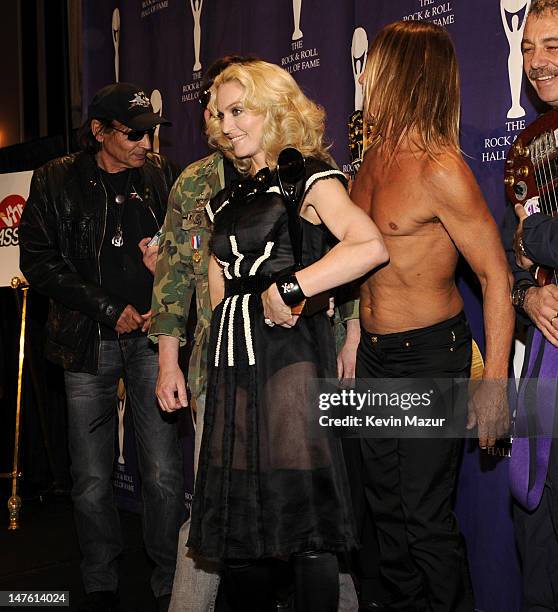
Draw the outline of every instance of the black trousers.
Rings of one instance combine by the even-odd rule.
[[[515,533],[522,564],[523,586],[523,595],[522,612],[538,612],[558,610],[558,445],[555,438],[552,444],[548,474],[540,503],[534,511],[527,511],[515,501],[513,514]]]
[[[391,605],[397,608],[415,610],[427,609],[435,612],[470,611],[474,608],[464,545],[452,508],[452,499],[462,447],[462,439],[359,439],[362,464],[362,487],[376,526],[380,559],[380,574],[391,594]],[[445,322],[422,329],[380,336],[363,331],[357,355],[357,378],[463,378],[469,375],[471,360],[471,335],[465,316],[461,314]]]

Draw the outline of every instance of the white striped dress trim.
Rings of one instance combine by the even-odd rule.
[[[249,276],[254,276],[260,266],[264,261],[270,257],[272,249],[274,245],[274,241],[267,241],[263,254],[255,260],[252,266],[249,271]]]
[[[253,346],[252,336],[251,331],[249,310],[248,307],[251,294],[245,294],[242,299],[242,312],[243,318],[246,347],[248,357],[248,361],[249,365],[255,365],[255,356]]]
[[[221,260],[214,255],[214,256],[216,260],[223,268],[223,272],[226,278],[230,280],[233,278],[229,271],[230,263]]]
[[[214,219],[217,214],[230,202],[227,198],[215,212],[212,211],[211,206],[211,202],[207,203],[205,209],[212,224],[214,221]]]
[[[328,171],[318,172],[314,174],[306,181],[304,194],[304,198],[308,192],[315,182],[321,179],[330,177],[334,176],[338,176],[345,180],[345,176],[341,171],[337,170],[326,170]]]
[[[232,298],[230,308],[228,326],[228,366],[234,366],[234,317],[236,308],[236,304],[238,300],[239,295],[233,295]]]
[[[229,238],[231,246],[232,252],[237,258],[234,264],[234,273],[236,277],[240,277],[240,264],[244,257],[244,255],[239,252],[237,243],[235,235],[230,235]]]
[[[221,315],[215,357],[215,366],[218,367],[224,327],[227,320],[227,363],[229,367],[234,367],[234,318],[239,294],[226,298]],[[246,350],[249,365],[253,366],[256,362],[253,344],[249,306],[250,294],[243,294],[241,305]],[[264,249],[264,253],[255,260],[249,272],[249,276],[254,276],[263,262],[270,257],[274,245],[274,241],[268,241]],[[236,236],[229,236],[232,252],[237,258],[234,264],[234,275],[240,279],[240,263],[245,256],[239,252]],[[223,273],[227,279],[232,280],[233,278],[229,271],[230,263],[223,261],[216,257],[216,261],[223,267]]]
[[[227,311],[231,300],[231,296],[225,299],[222,311],[216,347],[214,364],[217,368],[219,365],[219,360],[223,329]]]

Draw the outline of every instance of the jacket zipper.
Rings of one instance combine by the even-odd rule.
[[[155,232],[159,231],[161,227],[156,215],[150,205],[144,202],[149,199],[147,195],[148,189],[144,189],[144,197],[139,196],[138,192],[136,188],[132,182],[132,193],[138,194],[138,198],[143,205],[147,207],[154,219],[155,223]]]
[[[155,214],[150,205],[147,206],[154,219],[156,228],[156,231],[159,231],[160,228],[158,219],[157,218]]]
[[[97,253],[98,275],[99,281],[99,286],[101,286],[102,281],[100,259],[102,246],[104,241],[106,231],[106,227],[108,211],[108,195],[104,183],[100,180],[105,196],[105,212],[104,216],[102,237],[99,246]],[[101,339],[101,329],[99,321],[97,324],[98,330],[98,337],[97,366],[97,373],[99,370],[100,361]]]

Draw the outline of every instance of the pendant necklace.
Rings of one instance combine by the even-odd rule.
[[[118,193],[108,179],[107,183],[114,195],[114,202],[116,205],[116,229],[114,234],[111,239],[111,244],[116,247],[122,247],[124,242],[123,237],[122,224],[124,208],[125,204],[128,199],[132,176],[132,172],[130,169],[129,172],[124,193]]]

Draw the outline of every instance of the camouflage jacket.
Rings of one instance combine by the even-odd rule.
[[[189,165],[181,174],[170,192],[155,275],[152,302],[152,319],[148,337],[156,343],[159,335],[177,336],[182,346],[186,341],[186,328],[192,297],[195,291],[196,297],[197,323],[194,335],[194,341],[189,364],[188,385],[195,398],[206,391],[207,352],[211,311],[208,284],[209,241],[211,233],[211,226],[204,209],[208,201],[224,187],[224,173],[223,160],[220,153],[213,154]]]

